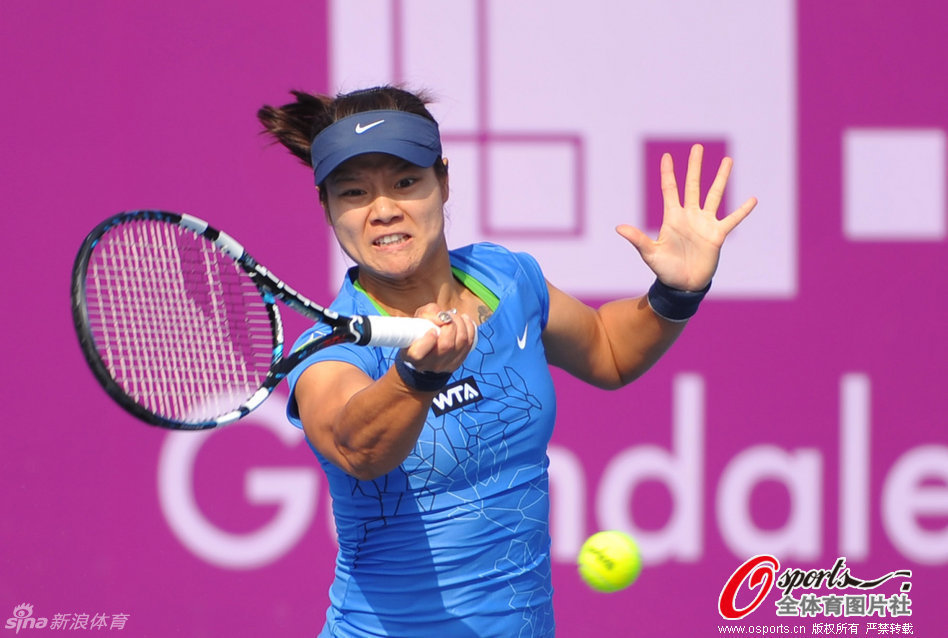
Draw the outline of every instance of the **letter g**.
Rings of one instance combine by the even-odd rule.
[[[199,450],[212,433],[175,432],[166,436],[158,462],[158,489],[160,506],[173,533],[184,546],[201,559],[218,566],[233,569],[254,569],[271,563],[290,550],[302,537],[312,520],[318,495],[318,478],[313,470],[306,468],[252,468],[246,472],[245,494],[248,501],[257,504],[278,504],[278,512],[270,522],[255,531],[239,534],[222,530],[209,521],[200,510],[194,494],[194,466]],[[298,444],[301,439],[300,434],[286,422],[277,401],[261,406],[254,414],[255,422],[267,428],[288,447]]]

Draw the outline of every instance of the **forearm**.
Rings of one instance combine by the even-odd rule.
[[[605,389],[614,389],[624,386],[642,375],[662,356],[681,333],[685,324],[668,321],[655,314],[644,297],[612,301],[595,310],[550,285],[551,303],[550,317],[544,337],[548,361],[586,382]]]
[[[415,316],[434,317],[440,330],[430,330],[398,354],[392,367],[376,381],[358,367],[345,362],[327,361],[311,365],[300,377],[294,390],[305,432],[311,444],[332,463],[359,479],[373,479],[397,468],[413,449],[427,417],[431,402],[469,353],[475,341],[477,326],[467,314],[455,314],[440,310],[435,304],[428,304],[417,311]]]
[[[301,407],[304,429],[309,439],[331,461],[356,478],[363,480],[370,480],[386,474],[400,465],[412,450],[424,425],[434,392],[424,393],[410,389],[403,383],[394,369],[390,369],[385,375],[355,392],[328,415],[326,405],[313,404],[305,413]]]
[[[674,322],[666,320],[652,311],[645,296],[639,298],[619,300],[607,303],[600,307],[597,312],[604,334],[604,340],[610,350],[615,364],[618,386],[626,385],[639,377],[654,365],[668,350],[685,328],[686,322]]]

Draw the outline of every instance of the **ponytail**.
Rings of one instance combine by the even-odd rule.
[[[258,110],[257,117],[264,127],[264,131],[285,147],[306,165],[312,168],[311,145],[317,134],[335,121],[356,113],[375,110],[398,110],[416,114],[436,121],[425,106],[432,101],[425,92],[412,92],[393,86],[380,86],[338,95],[334,97],[310,94],[302,91],[290,91],[296,101],[279,107],[264,106]]]
[[[312,169],[312,163],[310,150],[312,141],[317,133],[333,122],[330,106],[332,100],[324,96],[318,96],[299,91],[291,91],[297,101],[278,107],[264,106],[257,111],[257,118],[264,125],[265,133],[270,135],[304,163]]]

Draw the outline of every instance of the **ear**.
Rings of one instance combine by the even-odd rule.
[[[448,159],[445,157],[441,160],[445,168],[444,176],[440,179],[442,195],[442,201],[447,203],[449,196],[449,174],[447,170],[448,166]]]
[[[325,219],[327,224],[331,226],[333,225],[332,218],[330,212],[328,203],[328,199],[318,186],[316,186],[316,192],[319,203],[322,208],[324,212]]]

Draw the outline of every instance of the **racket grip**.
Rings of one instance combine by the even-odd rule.
[[[394,347],[406,347],[432,329],[438,330],[437,325],[426,319],[418,318],[375,316],[365,316],[364,320],[368,323],[370,337],[367,345],[371,346]]]

